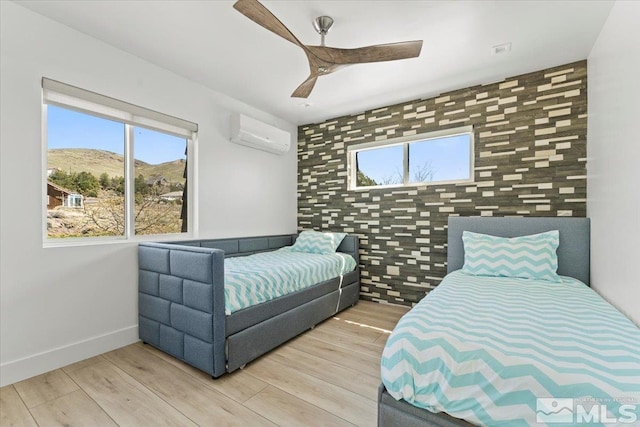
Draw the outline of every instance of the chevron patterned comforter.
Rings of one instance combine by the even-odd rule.
[[[225,313],[228,315],[234,312],[311,286],[318,283],[343,275],[355,269],[356,265],[354,258],[347,254],[338,252],[330,254],[319,254],[291,251],[289,246],[278,250],[240,257],[225,258]]]
[[[441,284],[401,319],[388,340],[383,353],[381,373],[384,385],[392,396],[433,412],[443,412],[479,425],[504,426],[578,425],[589,420],[592,425],[640,425],[640,329],[580,281],[566,277],[559,283],[521,279],[473,276],[457,271],[448,275]]]

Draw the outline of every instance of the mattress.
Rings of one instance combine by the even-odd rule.
[[[318,254],[292,251],[289,246],[275,251],[260,253],[249,256],[225,258],[225,313],[229,315],[242,309],[262,303],[330,279],[341,276],[355,269],[357,263],[352,256],[339,252],[328,254]]]
[[[640,329],[587,286],[575,279],[562,276],[562,284],[523,279],[479,277],[456,271],[446,276],[442,283],[402,318],[390,336],[383,353],[381,372],[384,385],[391,396],[432,412],[443,412],[478,425],[507,426],[574,425],[589,419],[593,425],[604,425],[618,421],[633,425],[640,425]]]

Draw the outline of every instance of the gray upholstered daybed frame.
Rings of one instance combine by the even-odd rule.
[[[357,303],[360,289],[359,267],[341,278],[337,277],[291,294],[225,315],[224,272],[224,257],[248,255],[273,250],[294,244],[297,234],[249,238],[185,241],[176,243],[140,243],[139,248],[139,335],[141,340],[217,378],[226,372],[233,371],[342,310]],[[359,263],[359,245],[357,236],[347,235],[336,250],[351,255]]]
[[[463,268],[464,260],[464,250],[462,240],[463,230],[503,237],[513,237],[534,234],[552,230],[560,230],[560,244],[557,251],[558,259],[558,274],[577,278],[589,286],[590,280],[590,222],[589,218],[553,217],[506,218],[461,217],[449,217],[448,230],[447,273]],[[426,426],[441,427],[467,427],[473,425],[463,420],[452,417],[445,413],[433,413],[421,408],[416,407],[402,400],[396,402],[381,383],[378,395],[378,427],[400,426],[405,427],[422,427]]]

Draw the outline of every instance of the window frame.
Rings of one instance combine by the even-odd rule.
[[[86,90],[45,78],[42,78],[41,128],[42,154],[42,225],[43,247],[76,246],[158,240],[169,241],[191,239],[198,235],[197,212],[197,150],[198,128],[197,124]],[[80,113],[118,122],[124,124],[124,176],[125,180],[124,205],[125,228],[122,235],[58,238],[48,236],[47,227],[48,137],[48,104]],[[135,234],[135,211],[134,130],[137,127],[148,129],[186,139],[187,186],[187,232],[159,234]],[[47,94],[48,89],[53,90],[54,95]]]
[[[474,170],[475,158],[475,137],[473,126],[468,126],[445,129],[429,132],[356,144],[347,147],[347,172],[348,190],[352,191],[411,187],[441,185],[471,183],[475,182]],[[470,142],[469,155],[469,178],[452,180],[439,181],[410,182],[409,171],[409,148],[410,144],[431,140],[458,136],[461,135],[469,135]],[[394,146],[403,145],[403,183],[371,186],[357,186],[357,153],[370,150]]]

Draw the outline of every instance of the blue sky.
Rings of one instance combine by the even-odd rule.
[[[60,148],[89,148],[105,150],[124,155],[124,124],[51,105],[47,109],[47,140],[49,149]],[[142,128],[136,127],[134,137],[134,158],[150,164],[156,164],[185,158],[185,139]]]
[[[411,143],[409,147],[410,171],[410,181],[413,181],[414,169],[429,161],[434,173],[432,181],[445,181],[457,179],[468,179],[470,167],[470,139],[468,135],[454,136]],[[389,176],[397,175],[397,171],[403,172],[403,145],[387,147],[358,152],[358,166],[361,171],[379,183]]]

